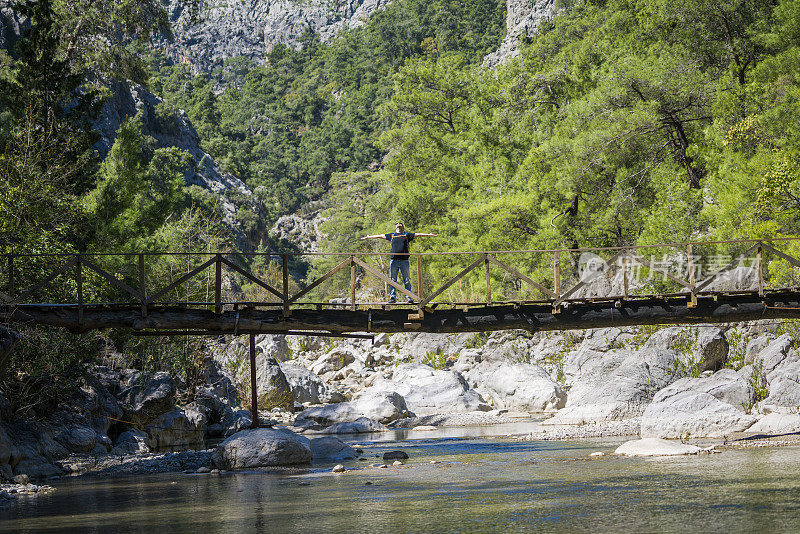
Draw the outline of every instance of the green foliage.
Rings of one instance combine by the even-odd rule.
[[[436,350],[438,351],[429,351],[422,359],[421,363],[429,366],[435,369],[442,370],[447,367],[447,357],[443,353],[441,349]]]
[[[45,413],[59,403],[85,375],[85,364],[96,356],[96,341],[92,335],[77,335],[62,329],[39,327],[15,327],[20,336],[19,344],[12,351],[4,371],[0,376],[0,389],[11,403],[12,412],[26,414]]]

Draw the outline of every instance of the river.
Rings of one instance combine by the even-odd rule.
[[[372,440],[356,440],[353,444],[364,449],[366,460],[341,462],[350,470],[342,475],[329,472],[335,462],[315,464],[312,468],[213,475],[168,474],[111,478],[89,477],[68,478],[50,482],[57,490],[28,500],[20,500],[0,509],[0,532],[149,532],[166,533],[314,532],[337,533],[392,532],[556,532],[579,531],[628,532],[771,532],[800,531],[800,447],[728,450],[720,454],[650,459],[616,457],[612,454],[623,438],[570,441],[518,441],[502,434],[504,429],[459,429],[429,433],[401,432]],[[375,468],[368,464],[384,462],[375,456],[399,448],[411,456],[403,467]],[[607,453],[603,457],[589,457],[595,451]]]

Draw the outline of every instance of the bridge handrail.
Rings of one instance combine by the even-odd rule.
[[[143,318],[152,306],[183,302],[185,306],[213,304],[214,311],[220,314],[227,305],[247,305],[280,306],[288,318],[292,307],[325,304],[298,300],[348,266],[350,271],[349,300],[346,305],[354,310],[369,303],[356,301],[357,271],[376,279],[413,300],[420,316],[441,295],[464,277],[481,267],[485,268],[485,298],[475,304],[489,304],[493,302],[491,268],[519,281],[521,287],[529,287],[546,297],[543,301],[523,300],[527,302],[551,302],[555,309],[573,300],[582,300],[575,296],[589,283],[581,277],[567,288],[562,288],[562,255],[589,252],[615,252],[606,266],[617,262],[622,269],[624,284],[623,293],[609,297],[628,299],[635,296],[629,290],[628,269],[638,264],[681,286],[691,305],[696,305],[698,295],[714,292],[706,289],[719,277],[741,263],[743,259],[755,251],[758,268],[758,293],[763,296],[765,289],[762,253],[766,252],[787,261],[794,267],[800,267],[800,260],[777,249],[772,245],[800,240],[799,236],[759,239],[701,241],[646,245],[565,249],[423,252],[409,254],[417,263],[416,290],[411,291],[361,259],[368,257],[386,258],[390,252],[292,253],[191,252],[85,253],[4,254],[8,284],[0,287],[0,306],[39,305],[64,305],[51,302],[30,303],[25,300],[74,269],[74,282],[77,297],[74,303],[80,313],[88,305],[100,305],[85,298],[86,274],[91,272],[95,280],[103,279],[141,306]],[[728,264],[701,280],[695,280],[692,251],[697,247],[722,244],[752,245]],[[345,258],[338,265],[315,280],[307,280],[307,287],[295,290],[290,287],[289,261],[299,256]],[[424,294],[422,264],[427,257],[468,256],[472,264]],[[552,255],[552,285],[548,287],[500,260],[495,256],[520,254]],[[674,275],[665,268],[657,266],[635,252],[647,249],[665,249],[684,248],[688,265],[688,281]],[[226,270],[242,277],[245,282],[254,284],[267,292],[272,300],[243,299],[233,302],[222,301],[223,274]],[[170,263],[169,272],[177,278],[170,278],[166,284],[148,291],[147,260],[154,257],[197,258],[205,261],[176,268]],[[47,264],[47,274],[35,279],[19,292],[15,286],[15,261],[28,259],[26,266],[31,264],[31,258],[68,259],[56,267]],[[236,258],[280,258],[281,280],[270,282],[234,262]],[[184,300],[168,297],[189,281],[206,275],[206,297],[186,294]],[[98,259],[103,257],[138,258],[138,265],[127,263],[122,267],[128,271],[127,284],[118,273],[109,272]],[[119,305],[131,305],[129,301],[115,303]],[[213,289],[210,272],[213,268]],[[343,306],[339,301],[331,305]],[[5,266],[0,262],[0,273]]]

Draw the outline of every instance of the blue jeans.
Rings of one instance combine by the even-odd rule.
[[[392,280],[396,282],[398,278],[398,272],[402,273],[405,289],[411,293],[412,289],[410,279],[410,264],[408,260],[390,260],[390,276]],[[396,300],[396,289],[394,286],[390,286],[390,300]]]

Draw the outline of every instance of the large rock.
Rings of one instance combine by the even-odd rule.
[[[715,371],[721,369],[727,358],[729,350],[729,345],[722,330],[715,326],[700,325],[696,326],[668,327],[655,332],[645,344],[645,348],[671,349],[689,358],[684,358],[685,363],[689,365],[697,365],[699,372],[710,370]]]
[[[260,352],[263,357],[273,359],[279,362],[285,362],[291,358],[291,352],[285,335],[272,335],[264,334],[256,337],[256,344],[257,356]]]
[[[752,406],[754,391],[748,381],[733,370],[726,369],[716,373],[708,378],[684,378],[659,391],[642,415],[641,430],[641,437],[678,438],[701,437],[719,437],[747,429],[756,421],[756,417],[744,412]]]
[[[386,431],[387,427],[370,419],[362,416],[354,421],[337,423],[323,430],[322,433],[329,434],[351,434],[366,433]]]
[[[125,412],[125,418],[137,425],[145,425],[162,414],[171,410],[175,404],[176,386],[170,374],[165,372],[159,372],[151,376],[141,377],[132,385],[122,390],[119,395],[119,400]]]
[[[295,400],[300,403],[309,403],[314,404],[343,402],[346,400],[343,394],[323,381],[319,376],[299,364],[291,362],[288,362],[279,364],[289,384],[294,395]]]
[[[164,450],[177,451],[197,449],[202,449],[204,444],[204,435],[203,420],[197,417],[189,418],[184,410],[177,408],[154,420],[143,429],[147,435],[147,445],[149,449],[155,451]]]
[[[308,419],[324,425],[328,425],[343,422],[351,422],[363,417],[385,424],[400,418],[408,417],[409,413],[404,398],[395,392],[376,391],[366,390],[362,396],[352,401],[333,404],[320,407],[307,408],[297,416],[302,419]]]
[[[697,454],[701,449],[696,446],[668,440],[655,438],[645,438],[638,440],[632,440],[624,443],[615,450],[615,454],[629,456],[662,456],[685,455]]]
[[[268,357],[259,357],[256,361],[256,376],[258,405],[260,409],[269,410],[278,407],[289,411],[293,410],[295,400],[293,392],[280,366],[275,359]]]
[[[310,447],[297,435],[289,431],[261,428],[238,432],[221,443],[213,452],[212,459],[214,465],[221,469],[243,469],[309,463],[312,459],[312,453]]]
[[[535,365],[524,363],[514,363],[506,361],[491,361],[482,364],[463,374],[472,387],[486,398],[490,399],[496,408],[502,408],[518,411],[538,412],[553,411],[564,407],[567,398],[566,394],[547,372]]]
[[[566,406],[553,417],[543,422],[543,424],[581,424],[598,421],[619,420],[640,416],[656,393],[680,377],[675,366],[679,356],[676,352],[668,349],[646,348],[638,352],[629,354],[612,372],[586,376],[575,382],[569,392]]]
[[[760,365],[761,369],[764,374],[769,374],[784,362],[796,361],[800,360],[800,355],[796,350],[792,350],[794,346],[794,341],[790,334],[783,334],[769,343],[762,349],[756,352],[755,346],[753,349],[752,363],[755,365]]]
[[[375,380],[370,390],[377,391],[397,392],[404,398],[408,409],[419,415],[427,415],[437,413],[458,413],[474,411],[488,411],[492,409],[490,405],[486,403],[479,393],[472,389],[461,374],[455,371],[438,370],[426,365],[402,364],[395,368],[390,380],[382,379]]]
[[[151,451],[147,444],[148,440],[148,436],[144,431],[136,429],[130,429],[121,433],[117,438],[112,449],[112,453],[119,455],[134,454],[144,454]]]
[[[769,384],[769,394],[759,405],[759,410],[763,413],[796,413],[800,404],[800,361],[795,361],[780,365],[767,375],[767,380]]]
[[[746,430],[749,432],[758,434],[779,435],[800,432],[800,415],[796,414],[792,414],[770,413],[762,417],[753,425]]]
[[[655,402],[648,407],[642,416],[641,437],[677,438],[722,437],[735,432],[744,431],[756,421],[756,417],[745,413],[707,393],[694,391],[687,391],[674,395],[666,402]]]
[[[359,453],[354,449],[337,438],[330,436],[315,438],[309,439],[309,445],[312,455],[313,461],[323,461],[352,459],[358,457]]]
[[[319,357],[312,365],[310,369],[313,373],[320,375],[340,370],[354,362],[356,359],[353,349],[346,347],[338,347]]]

